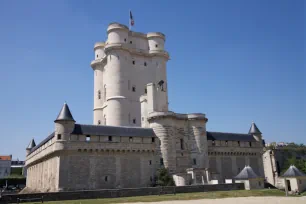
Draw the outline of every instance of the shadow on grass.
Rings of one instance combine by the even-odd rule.
[[[248,191],[244,190],[228,191],[202,192],[194,193],[185,193],[173,195],[173,194],[164,195],[158,196],[159,195],[149,196],[130,197],[112,198],[99,199],[83,200],[56,201],[46,202],[52,204],[101,204],[118,203],[141,202],[158,202],[162,201],[181,200],[186,200],[209,199],[227,198],[232,197],[239,197],[262,196],[285,196],[285,192],[280,190],[274,189],[265,189],[263,190],[252,190]],[[306,195],[305,191],[302,195]]]

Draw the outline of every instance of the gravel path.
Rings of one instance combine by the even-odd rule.
[[[301,204],[306,204],[306,196],[302,197],[293,197],[295,198],[289,197],[242,197],[234,198],[214,199],[208,199],[194,200],[174,201],[151,202],[139,202],[134,204],[265,204],[263,203],[272,204]],[[127,204],[131,204],[133,203],[129,203]]]

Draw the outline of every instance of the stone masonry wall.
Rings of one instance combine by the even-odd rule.
[[[122,188],[143,187],[147,187],[151,185],[155,173],[156,161],[154,152],[118,152],[114,151],[108,152],[79,152],[71,151],[61,155],[60,170],[59,189],[64,191],[71,190],[82,190],[103,189]]]
[[[152,195],[167,194],[181,193],[198,192],[218,191],[239,190],[244,190],[244,184],[240,183],[236,183],[234,184],[228,184],[206,185],[180,186],[176,187],[167,187],[159,188],[161,187],[143,188],[117,189],[100,190],[88,191],[74,191],[66,192],[44,193],[28,194],[10,195],[6,195],[1,198],[0,203],[12,203],[17,201],[17,198],[39,198],[43,197],[44,201],[74,200],[81,199],[109,198],[123,197],[140,196]]]

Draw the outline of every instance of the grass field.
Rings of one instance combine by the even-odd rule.
[[[117,203],[140,202],[156,202],[160,201],[181,200],[185,200],[208,199],[226,198],[231,197],[238,197],[261,196],[285,196],[285,193],[283,191],[272,189],[274,190],[268,189],[263,190],[254,190],[248,191],[244,190],[230,191],[219,191],[211,192],[189,193],[185,193],[173,195],[150,196],[129,197],[115,198],[96,199],[88,200],[80,200],[62,201],[58,201],[46,202],[52,204],[102,204]],[[306,196],[306,192],[302,195]]]

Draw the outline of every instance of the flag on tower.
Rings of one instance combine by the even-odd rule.
[[[130,26],[134,26],[134,21],[133,16],[131,10],[130,12]]]

